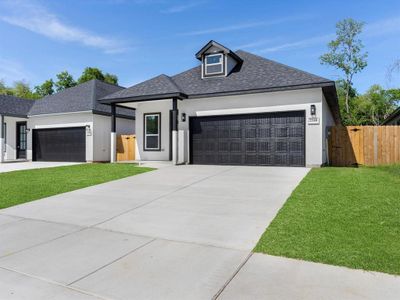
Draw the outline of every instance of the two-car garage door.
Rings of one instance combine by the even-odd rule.
[[[305,166],[305,111],[294,111],[292,112],[266,113],[255,114],[194,117],[190,119],[190,133],[191,163],[196,164],[248,165],[283,166]]]
[[[74,127],[72,128],[61,128],[39,129],[33,129],[33,161],[54,161],[77,162],[86,162],[86,134],[85,127]]]

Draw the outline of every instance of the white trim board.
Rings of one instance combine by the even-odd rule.
[[[244,114],[259,113],[268,112],[272,112],[293,111],[302,110],[306,109],[304,103],[299,105],[274,106],[264,107],[256,107],[242,108],[228,109],[224,109],[204,111],[198,111],[196,112],[196,116],[208,116],[225,115]],[[311,105],[309,104],[307,103],[307,105]]]

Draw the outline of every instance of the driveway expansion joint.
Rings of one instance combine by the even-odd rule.
[[[123,212],[108,219],[102,221],[96,224],[90,226],[98,226],[107,222],[123,215],[131,212],[135,210],[143,207],[148,205],[161,199],[177,192],[185,189],[195,184],[199,183],[208,179],[219,175],[229,171],[235,168],[236,167],[232,167],[230,168],[222,171],[215,174],[210,175],[204,178],[198,180],[189,184],[187,184],[176,189],[172,191],[162,195],[148,202],[142,204],[130,209]]]
[[[235,271],[228,279],[225,283],[220,289],[213,297],[212,300],[217,300],[220,295],[222,294],[225,289],[231,282],[233,280],[243,267],[249,260],[253,254],[252,250],[247,257],[244,260],[237,268]]]
[[[66,286],[70,286],[84,279],[97,272],[118,261],[140,249],[148,245],[156,240],[154,237],[153,239],[139,246],[119,257],[109,262],[93,271],[71,282],[66,285]]]

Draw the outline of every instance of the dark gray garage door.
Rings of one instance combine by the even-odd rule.
[[[195,117],[190,119],[190,131],[191,163],[196,164],[253,165],[276,166],[305,166],[305,122],[304,111],[296,111],[294,112],[270,113],[239,115],[200,117]]]
[[[33,130],[33,160],[38,161],[54,161],[77,162],[86,162],[86,136],[85,127],[75,127],[73,128],[38,129]]]

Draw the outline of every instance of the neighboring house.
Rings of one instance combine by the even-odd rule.
[[[29,111],[34,103],[32,100],[28,100],[6,95],[0,95],[0,163],[7,159],[16,159],[16,149],[21,147],[26,149],[26,139],[17,138],[22,129],[24,133],[22,137],[25,137],[27,117]],[[19,131],[17,133],[17,126]]]
[[[0,113],[5,130],[4,139],[6,150],[2,158],[6,160],[25,159],[37,161],[75,161],[79,162],[110,161],[110,155],[111,107],[100,103],[96,100],[124,88],[97,80],[92,80],[38,100],[26,100],[8,96],[0,96]],[[117,132],[123,134],[131,134],[135,132],[134,110],[125,108],[117,108],[115,113],[116,117]]]
[[[400,125],[400,107],[399,107],[390,115],[385,119],[382,125]]]
[[[174,76],[161,75],[126,89],[118,91],[103,98],[100,103],[122,106],[136,109],[136,139],[137,143],[136,156],[137,160],[170,160],[176,163],[244,165],[299,166],[319,166],[327,162],[327,127],[341,123],[340,119],[335,84],[330,80],[242,51],[234,52],[214,41],[210,41],[195,56],[202,64],[194,68]],[[116,130],[112,125],[111,140],[111,161],[115,161],[116,143]]]

